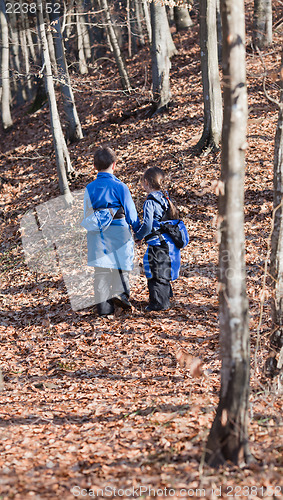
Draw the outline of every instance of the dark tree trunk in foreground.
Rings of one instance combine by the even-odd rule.
[[[253,44],[260,49],[262,49],[270,45],[272,41],[272,0],[254,0],[254,15],[253,38]]]
[[[152,66],[153,98],[153,107],[154,111],[160,111],[168,107],[171,98],[170,83],[170,67],[171,67],[168,43],[167,34],[167,26],[169,28],[165,5],[157,3],[153,0],[150,5],[152,33],[152,44],[151,48]]]
[[[221,137],[222,127],[222,101],[218,62],[217,25],[217,0],[202,0],[200,3],[200,37],[201,59],[204,111],[204,127],[202,136],[196,148],[200,150],[206,149],[211,150],[218,149]]]
[[[246,295],[245,264],[244,209],[244,174],[246,139],[247,109],[247,96],[245,66],[245,33],[244,0],[221,0],[221,7],[223,31],[224,112],[224,122],[222,140],[222,157],[221,178],[222,184],[219,209],[221,225],[221,238],[219,260],[220,337],[222,365],[221,376],[221,390],[219,403],[206,446],[206,461],[213,466],[217,466],[228,460],[238,465],[250,459],[248,443],[249,366],[250,360],[248,314],[248,303]]]
[[[1,39],[1,79],[2,83],[1,108],[2,122],[4,130],[8,130],[13,124],[10,109],[10,85],[9,62],[9,39],[7,18],[5,4],[4,0],[0,0],[0,17]]]
[[[50,58],[49,53],[44,20],[43,15],[44,9],[44,5],[42,4],[42,0],[37,0],[38,28],[42,51],[43,62],[45,66],[45,82],[50,112],[51,125],[56,161],[57,170],[59,181],[60,192],[64,197],[67,205],[72,203],[72,195],[69,189],[65,165],[65,161],[69,171],[71,169],[70,160],[61,125],[57,107],[54,85]]]
[[[273,180],[274,186],[274,195],[273,206],[275,211],[274,224],[271,241],[271,275],[273,279],[273,286],[274,292],[272,302],[272,313],[275,332],[272,336],[276,338],[277,347],[283,349],[283,52],[282,50],[281,67],[281,71],[279,113],[275,138],[274,159],[274,176]]]

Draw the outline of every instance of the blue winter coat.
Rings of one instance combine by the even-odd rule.
[[[88,266],[129,270],[133,269],[134,249],[134,244],[130,228],[131,226],[134,232],[139,228],[140,224],[136,209],[129,190],[127,186],[111,173],[99,172],[96,179],[86,186],[84,201],[84,218],[87,217],[92,208],[94,210],[105,208],[117,209],[122,207],[125,213],[125,217],[113,220],[109,227],[104,231],[87,231]]]
[[[146,237],[156,230],[158,230],[162,221],[162,218],[169,206],[168,200],[161,191],[156,191],[151,193],[144,203],[143,210],[143,223],[135,235],[136,238],[140,240]],[[177,279],[179,275],[181,260],[180,250],[175,245],[169,235],[163,233],[162,238],[168,248],[170,263],[170,278],[172,281]],[[148,257],[149,246],[143,259],[144,268],[147,279],[153,278]],[[147,244],[150,246],[159,246],[163,244],[159,236],[153,236],[147,240]]]

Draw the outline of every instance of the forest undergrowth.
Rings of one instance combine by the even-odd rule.
[[[167,174],[169,192],[179,207],[190,234],[190,244],[182,253],[181,277],[173,284],[174,298],[170,311],[146,314],[143,309],[147,302],[146,279],[142,274],[134,280],[132,290],[132,313],[120,312],[109,318],[98,317],[93,307],[77,311],[72,310],[61,274],[35,273],[25,264],[19,223],[27,211],[59,195],[47,105],[30,116],[28,106],[13,110],[14,128],[0,137],[1,311],[0,335],[3,385],[0,397],[1,418],[0,423],[0,499],[71,499],[82,489],[112,491],[120,489],[120,498],[127,498],[126,488],[142,488],[141,498],[149,498],[159,489],[159,498],[171,496],[217,498],[221,486],[221,497],[283,498],[282,397],[263,374],[263,365],[268,355],[269,339],[272,330],[269,280],[263,291],[264,266],[269,250],[272,210],[272,191],[274,139],[278,113],[275,105],[267,100],[262,87],[264,70],[260,56],[250,47],[249,30],[247,37],[247,68],[249,111],[245,193],[245,212],[247,287],[250,307],[251,357],[251,382],[249,434],[252,453],[257,460],[252,466],[236,468],[231,464],[217,470],[211,469],[203,463],[204,447],[218,402],[220,379],[217,273],[218,243],[217,194],[220,171],[220,153],[195,155],[194,147],[202,133],[203,114],[198,32],[195,26],[185,33],[172,33],[179,52],[173,59],[171,74],[172,104],[168,112],[149,119],[150,77],[149,51],[145,47],[127,62],[133,90],[129,95],[121,91],[116,67],[112,59],[97,61],[88,76],[71,75],[85,139],[69,146],[72,163],[78,175],[71,183],[71,191],[82,190],[95,176],[92,159],[95,148],[102,143],[109,143],[118,153],[117,176],[127,183],[140,213],[145,196],[140,185],[140,176],[148,166],[161,166]],[[274,99],[279,96],[280,36],[275,31],[273,46],[262,53],[267,73],[267,88]],[[191,369],[196,358],[202,359],[202,370]],[[252,9],[247,9],[247,27],[251,26]],[[137,249],[140,263],[145,249],[143,245]]]

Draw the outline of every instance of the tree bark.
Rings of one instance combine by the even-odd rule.
[[[152,32],[152,44],[151,48],[152,66],[153,99],[153,107],[154,111],[161,111],[168,107],[171,98],[170,83],[170,69],[171,65],[170,60],[167,35],[166,29],[169,28],[165,6],[152,1],[150,5]]]
[[[149,42],[151,45],[152,37],[151,24],[150,20],[150,16],[149,11],[148,4],[147,0],[142,0],[142,4],[144,15],[147,31]]]
[[[65,56],[62,38],[60,19],[58,13],[56,13],[54,9],[50,15],[53,27],[53,32],[54,46],[57,64],[59,81],[63,99],[64,110],[68,123],[68,130],[67,135],[70,142],[75,142],[83,138],[83,135],[81,126],[76,107],[69,74]]]
[[[31,100],[32,96],[32,90],[30,70],[29,57],[27,41],[26,25],[26,21],[27,17],[22,11],[22,7],[23,3],[22,0],[20,0],[21,11],[20,20],[20,35],[21,49],[23,58],[25,75],[24,79],[25,81],[25,88],[26,96],[27,100]]]
[[[82,22],[80,14],[80,10],[77,5],[76,10],[76,17],[77,39],[78,47],[79,69],[79,73],[83,75],[88,74],[88,68],[85,55],[84,46],[84,39],[83,32],[84,28]]]
[[[282,50],[281,63],[280,96],[278,120],[275,137],[274,158],[274,174],[273,179],[274,193],[273,206],[275,211],[274,224],[271,240],[271,251],[270,266],[274,292],[272,300],[272,312],[274,327],[277,332],[277,336],[281,338],[281,342],[283,345],[283,52]]]
[[[208,150],[217,150],[219,147],[222,129],[222,101],[218,62],[217,25],[217,0],[202,0],[200,3],[200,35],[201,63],[203,92],[204,110],[204,126],[202,136],[196,147],[199,150],[207,149]]]
[[[141,19],[140,0],[134,0],[135,16],[136,20],[136,24],[138,36],[138,41],[141,46],[144,46],[145,44],[145,43],[142,24]]]
[[[215,418],[211,428],[206,447],[206,461],[213,466],[217,466],[228,460],[235,464],[251,461],[248,443],[249,364],[250,358],[248,314],[248,303],[246,295],[245,268],[244,204],[244,174],[246,139],[247,109],[247,97],[245,63],[245,27],[244,0],[221,0],[221,6],[223,33],[224,116],[224,122],[222,138],[221,194],[219,201],[219,212],[221,224],[221,240],[219,254],[219,289],[220,311],[220,343],[222,363],[220,400]]]
[[[272,0],[254,0],[254,16],[253,39],[253,44],[260,49],[269,46],[272,42]]]
[[[57,107],[51,64],[43,14],[44,10],[44,5],[41,0],[37,0],[38,31],[41,43],[43,62],[45,66],[45,71],[44,76],[50,111],[50,116],[52,133],[56,159],[57,172],[58,174],[60,191],[64,198],[67,205],[71,204],[73,199],[72,195],[69,189],[65,165],[65,159],[66,159],[70,162],[70,158],[66,158],[67,154],[67,149],[61,126],[60,120]]]
[[[22,80],[21,75],[21,69],[19,48],[20,48],[18,29],[16,16],[14,12],[14,8],[13,6],[11,13],[8,17],[8,23],[10,30],[11,48],[10,53],[14,71],[13,72],[14,83],[14,87],[16,95],[16,104],[19,106],[25,103],[26,98],[26,94]],[[12,5],[14,6],[14,0],[11,0]]]
[[[192,26],[193,22],[190,16],[188,8],[185,2],[183,5],[180,5],[174,6],[174,20],[176,27],[176,31],[179,32],[188,28]]]
[[[10,105],[10,85],[9,62],[9,39],[7,18],[5,4],[5,0],[0,0],[0,15],[1,39],[2,46],[1,49],[1,75],[2,85],[1,108],[2,122],[4,130],[8,130],[13,125],[13,121],[11,116]]]
[[[116,62],[120,76],[122,85],[124,90],[130,91],[131,87],[129,79],[123,59],[117,38],[113,27],[109,10],[107,0],[100,0],[101,6],[104,10],[104,13],[107,25],[107,29],[110,41],[113,48],[113,52]]]

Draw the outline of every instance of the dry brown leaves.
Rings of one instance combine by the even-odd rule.
[[[220,486],[223,499],[237,493],[235,487],[249,487],[249,498],[280,498],[278,487],[282,485],[282,397],[270,392],[260,373],[267,353],[271,325],[269,298],[266,294],[258,355],[258,373],[252,372],[250,405],[250,439],[252,452],[258,460],[257,464],[242,470],[229,466],[214,472],[202,464],[203,449],[216,409],[220,385],[218,336],[217,261],[217,200],[214,189],[219,190],[220,156],[193,157],[191,151],[202,131],[202,96],[197,29],[193,28],[187,33],[174,35],[179,52],[172,65],[172,90],[174,105],[168,115],[161,115],[152,120],[145,118],[145,103],[135,116],[121,122],[121,109],[134,109],[151,95],[149,85],[145,83],[143,92],[126,97],[121,93],[112,94],[109,90],[119,87],[115,63],[101,64],[99,89],[96,75],[85,77],[84,82],[73,75],[74,87],[84,92],[76,92],[76,98],[86,137],[79,143],[70,147],[73,164],[82,177],[73,182],[72,189],[82,189],[93,178],[92,155],[97,144],[108,142],[117,150],[119,158],[117,175],[128,184],[140,210],[144,199],[139,183],[139,176],[148,166],[159,165],[167,171],[170,191],[180,206],[191,237],[190,245],[183,251],[181,277],[174,284],[174,297],[171,311],[144,316],[143,310],[147,297],[145,278],[141,274],[132,291],[133,313],[121,313],[110,319],[101,319],[90,309],[75,313],[70,307],[61,275],[35,275],[24,265],[18,225],[25,211],[59,194],[47,110],[43,109],[30,118],[25,109],[16,111],[14,129],[1,140],[0,172],[1,182],[0,218],[1,230],[1,318],[0,335],[4,386],[1,394],[0,463],[0,496],[4,499],[71,499],[73,487],[89,489],[144,487],[175,489],[175,499],[183,488],[192,489],[185,498],[195,495],[198,488],[204,488],[206,497],[214,499]],[[252,369],[267,237],[270,230],[272,204],[273,146],[277,115],[275,107],[266,100],[262,90],[262,74],[258,58],[251,52],[247,54],[250,119],[248,138],[245,210],[247,245],[247,281],[251,315]],[[142,50],[129,64],[131,78],[144,82],[148,53]],[[278,37],[275,33],[273,48],[264,55],[268,70],[275,73],[280,58]],[[247,22],[250,27],[252,9],[248,3]],[[277,82],[272,79],[270,89],[275,95]],[[149,498],[149,489],[142,491],[143,498]],[[138,250],[140,261],[144,250],[142,245]]]

